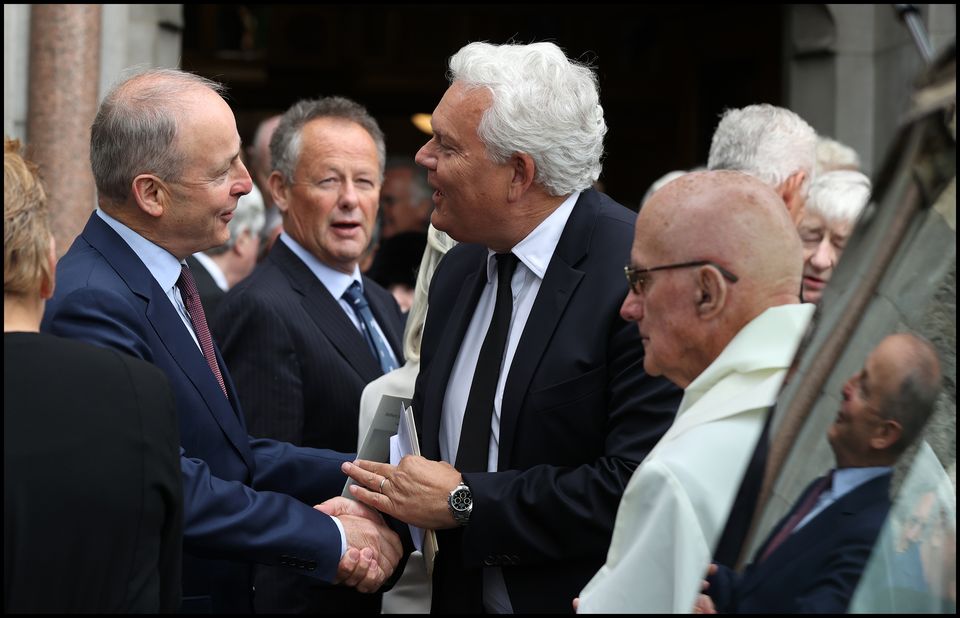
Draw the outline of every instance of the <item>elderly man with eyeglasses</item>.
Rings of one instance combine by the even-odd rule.
[[[794,225],[779,196],[762,182],[738,171],[690,173],[666,185],[641,209],[626,275],[631,287],[620,311],[623,318],[637,322],[645,350],[644,369],[651,375],[663,375],[686,390],[673,425],[635,471],[621,500],[607,561],[579,596],[579,612],[619,612],[690,613],[748,463],[815,306],[799,302],[802,268],[801,246]]]

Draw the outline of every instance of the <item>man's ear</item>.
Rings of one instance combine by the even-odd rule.
[[[287,192],[289,189],[281,173],[277,171],[273,171],[269,177],[268,182],[270,191],[272,196],[273,202],[279,209],[283,213],[287,212]]]
[[[801,192],[807,175],[804,171],[797,171],[786,179],[779,187],[779,192],[794,223],[798,225],[802,219],[804,213],[805,199]]]
[[[507,163],[510,167],[512,172],[508,194],[508,200],[512,202],[518,201],[532,184],[534,180],[536,168],[535,164],[531,156],[525,153],[513,153]]]
[[[716,268],[711,266],[701,266],[697,272],[697,314],[704,319],[712,319],[721,313],[725,306],[728,289],[727,282]]]
[[[156,176],[151,174],[141,174],[134,178],[132,185],[132,194],[139,208],[144,212],[153,217],[159,217],[163,214],[165,207],[170,203],[170,191],[166,184]]]
[[[886,450],[899,441],[902,435],[903,430],[901,425],[898,421],[891,419],[886,419],[878,426],[870,440],[871,447],[875,450]]]

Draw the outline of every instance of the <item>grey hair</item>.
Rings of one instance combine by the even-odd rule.
[[[753,175],[774,188],[778,186],[799,170],[805,172],[804,194],[809,187],[815,173],[817,135],[813,128],[797,114],[787,109],[767,104],[755,104],[739,109],[727,110],[723,115],[713,135],[708,160],[708,170],[737,170]]]
[[[418,165],[413,158],[405,156],[391,156],[387,160],[385,169],[388,171],[392,169],[410,169],[412,182],[411,189],[411,198],[413,202],[418,203],[431,198],[433,193],[433,188],[428,184],[427,177],[427,172],[425,168]]]
[[[384,135],[377,122],[361,104],[343,97],[334,96],[299,101],[284,113],[271,139],[270,148],[273,171],[278,171],[287,182],[291,182],[302,150],[302,130],[307,123],[317,118],[336,118],[356,123],[366,130],[375,143],[377,149],[380,179],[382,180],[385,165],[386,151]]]
[[[263,195],[254,183],[251,191],[239,198],[233,217],[228,225],[230,236],[226,243],[205,251],[209,255],[216,255],[224,253],[234,246],[243,233],[249,231],[252,237],[256,237],[261,234],[266,222],[266,213]]]
[[[166,181],[180,179],[187,157],[176,145],[179,128],[186,107],[184,95],[198,89],[208,89],[222,96],[225,90],[222,84],[196,75],[175,69],[150,69],[127,78],[114,86],[101,103],[91,128],[90,159],[97,189],[101,198],[114,203],[125,203],[130,196],[133,179],[140,174],[151,173]]]
[[[860,169],[861,164],[859,156],[854,149],[829,137],[819,136],[817,141],[816,152],[816,158],[817,174],[843,169],[856,171]]]
[[[482,42],[475,42],[467,45],[450,58],[448,77],[451,83],[459,81],[468,87],[485,87],[492,93],[492,104],[484,112],[478,127],[478,136],[485,145],[490,159],[496,163],[502,163],[515,153],[525,153],[532,157],[536,168],[535,180],[552,195],[559,196],[589,188],[598,178],[602,168],[603,140],[607,130],[599,97],[597,78],[591,66],[568,59],[557,45],[547,42],[524,45],[507,44],[499,46]]]
[[[869,201],[871,192],[871,184],[869,178],[860,172],[845,170],[824,173],[816,178],[810,187],[806,203],[806,210],[831,221],[852,222],[858,218]]]

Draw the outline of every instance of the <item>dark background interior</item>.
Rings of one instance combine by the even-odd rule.
[[[427,138],[410,123],[412,113],[431,112],[447,87],[446,59],[469,41],[483,40],[495,43],[550,40],[561,46],[570,57],[589,61],[597,68],[608,131],[602,180],[607,194],[635,209],[650,184],[667,171],[704,165],[711,136],[722,110],[757,102],[781,103],[783,96],[782,8],[777,5],[477,5],[362,5],[187,5],[185,11],[182,68],[227,83],[242,138],[249,143],[258,122],[267,115],[282,112],[298,99],[329,95],[345,95],[367,106],[386,133],[389,154],[413,155]]]

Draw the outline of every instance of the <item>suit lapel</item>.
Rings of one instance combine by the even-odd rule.
[[[498,468],[508,470],[517,425],[525,397],[529,390],[531,381],[570,299],[584,276],[584,272],[576,268],[586,253],[590,242],[599,205],[596,193],[588,190],[581,194],[570,215],[545,274],[510,367],[501,404]]]
[[[323,284],[313,273],[283,242],[275,244],[268,257],[287,278],[293,290],[301,296],[301,304],[318,328],[344,358],[350,366],[354,368],[366,384],[384,374],[382,369],[371,353],[363,336],[346,315],[338,300],[333,297]]]
[[[805,525],[787,538],[780,546],[776,548],[764,562],[751,566],[749,575],[745,577],[738,595],[742,597],[762,583],[768,576],[793,563],[807,551],[823,551],[818,545],[826,540],[830,543],[835,530],[858,524],[853,518],[865,509],[883,500],[888,499],[891,475],[885,474],[856,487],[818,514]],[[756,555],[761,556],[770,542],[783,525],[802,503],[812,487],[812,482],[798,499],[790,510],[772,531],[761,547],[757,550]]]
[[[424,456],[431,459],[440,459],[439,442],[440,422],[448,381],[465,335],[486,282],[486,250],[484,249],[476,269],[469,275],[465,277],[458,293],[454,298],[451,314],[446,324],[446,328],[435,353],[425,389],[424,401],[438,402],[423,411],[421,433],[424,437],[423,444]]]
[[[241,415],[235,407],[237,396],[216,345],[215,351],[230,394],[230,401],[226,400],[216,379],[206,361],[168,297],[133,250],[104,222],[94,213],[83,233],[84,238],[103,255],[134,293],[147,300],[146,317],[170,355],[200,394],[217,423],[252,471],[254,465]]]

